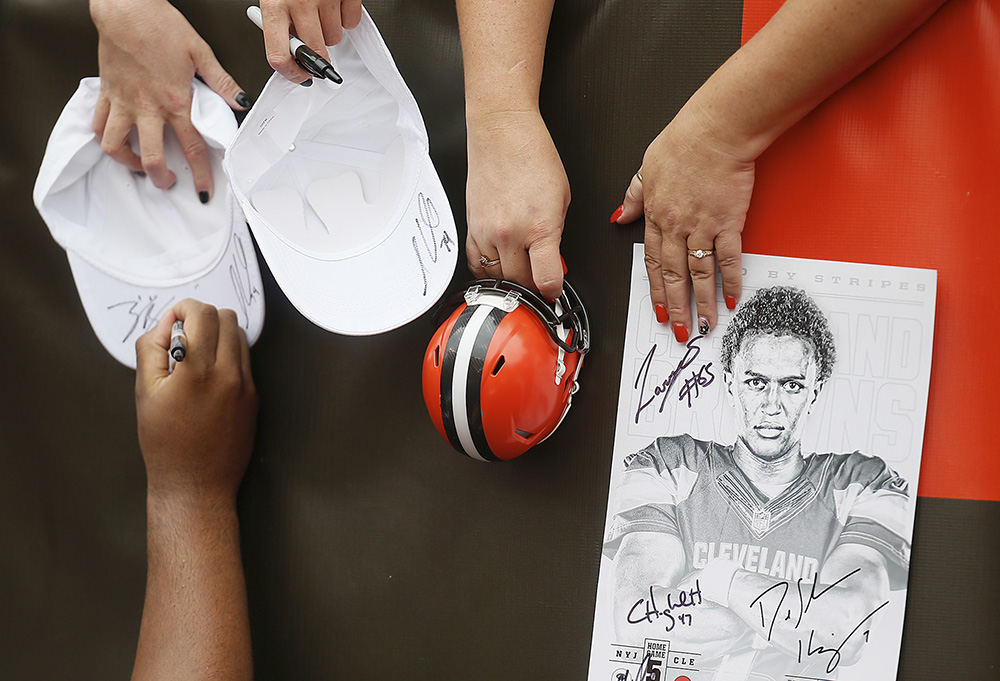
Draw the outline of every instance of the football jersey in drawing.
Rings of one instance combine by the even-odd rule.
[[[847,454],[814,454],[804,457],[804,468],[798,477],[776,496],[769,498],[756,488],[735,463],[732,447],[682,436],[660,437],[646,448],[628,456],[612,502],[612,515],[604,545],[605,554],[613,559],[623,538],[631,532],[663,532],[679,537],[686,550],[687,571],[704,567],[715,558],[737,561],[743,569],[783,580],[812,582],[827,556],[839,545],[854,543],[874,548],[885,558],[891,589],[905,588],[908,567],[911,530],[907,483],[880,459],[856,452]],[[753,673],[729,678],[784,681],[791,658],[768,646],[753,650]]]

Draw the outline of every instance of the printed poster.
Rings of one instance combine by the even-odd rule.
[[[744,289],[736,311],[722,309],[715,329],[682,345],[653,317],[641,244],[634,245],[630,299],[589,674],[590,681],[891,681],[897,674],[930,369],[937,273],[927,270],[750,255],[744,255]]]

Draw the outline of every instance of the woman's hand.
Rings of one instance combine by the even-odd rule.
[[[744,154],[713,131],[710,118],[692,106],[686,106],[646,149],[639,174],[632,177],[622,205],[612,216],[612,222],[629,223],[645,213],[645,259],[656,320],[661,323],[671,323],[677,342],[686,343],[693,330],[705,335],[717,322],[715,266],[721,273],[724,299],[729,310],[734,308],[742,287],[741,236],[754,182],[754,155]],[[690,296],[692,283],[698,312],[697,327],[692,326]],[[711,251],[699,257],[691,251]]]
[[[935,11],[943,0],[889,0],[875,4],[857,0],[833,4],[819,0],[787,0],[765,26],[736,52],[704,83],[648,148],[643,159],[641,178],[633,177],[621,209],[612,216],[612,222],[628,223],[646,213],[645,255],[656,319],[664,324],[669,316],[677,341],[686,342],[691,331],[689,280],[693,283],[699,318],[697,330],[704,334],[716,324],[715,267],[720,269],[726,306],[734,309],[741,290],[741,234],[754,182],[754,161],[784,132],[835,91],[894,46]],[[700,258],[690,253],[699,249],[713,253]]]
[[[91,124],[105,153],[135,171],[145,171],[155,185],[163,190],[175,184],[176,176],[166,165],[163,147],[164,125],[171,126],[187,158],[200,199],[204,204],[211,196],[214,188],[208,151],[204,141],[191,121],[192,79],[197,74],[234,109],[246,110],[252,101],[219,63],[208,45],[177,10],[165,0],[91,0],[91,14],[99,34],[98,54],[102,88]],[[133,127],[138,129],[139,153],[131,148],[128,137]]]
[[[558,153],[541,116],[535,111],[509,111],[490,115],[469,123],[468,132],[469,174],[467,188],[467,210],[468,236],[466,250],[470,269],[478,278],[504,278],[538,290],[548,301],[561,295],[564,270],[559,253],[559,246],[570,197],[569,183]],[[480,261],[481,256],[500,263],[486,267]]]
[[[288,37],[292,33],[320,56],[329,61],[327,46],[338,44],[342,38],[342,29],[353,29],[359,24],[362,14],[362,0],[260,0],[266,56],[270,65],[291,82],[311,84],[311,76],[298,66],[290,52]]]

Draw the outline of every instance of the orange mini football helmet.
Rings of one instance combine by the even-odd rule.
[[[579,388],[577,378],[590,342],[589,322],[585,308],[573,288],[565,281],[562,295],[551,306],[531,290],[506,280],[484,279],[471,283],[458,300],[458,306],[432,336],[423,363],[423,393],[434,426],[458,451],[478,460],[491,461],[513,459],[552,434],[570,409],[572,396]]]

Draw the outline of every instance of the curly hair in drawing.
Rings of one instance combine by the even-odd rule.
[[[817,363],[818,377],[821,382],[830,377],[836,358],[836,349],[827,318],[810,296],[800,289],[782,286],[760,289],[740,306],[731,319],[725,331],[722,342],[722,363],[725,371],[731,372],[733,359],[745,340],[759,334],[787,335],[796,337],[808,343],[813,350]]]

